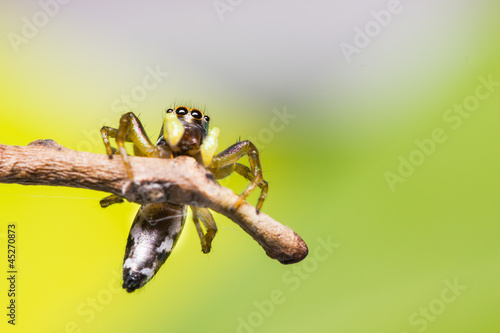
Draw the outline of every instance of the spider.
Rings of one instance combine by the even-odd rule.
[[[109,159],[117,154],[121,155],[128,176],[132,181],[134,177],[125,146],[125,142],[133,143],[134,155],[139,156],[163,158],[173,158],[183,155],[191,156],[212,173],[215,179],[222,179],[236,172],[251,182],[232,206],[233,211],[237,209],[246,197],[257,187],[262,190],[255,209],[259,212],[267,195],[269,185],[263,178],[258,151],[254,144],[248,140],[237,142],[220,153],[214,156],[217,146],[217,140],[220,130],[215,127],[209,130],[210,118],[198,109],[181,106],[167,109],[164,122],[158,139],[155,145],[150,141],[138,117],[131,111],[121,117],[118,129],[105,126],[101,128],[101,134]],[[158,271],[172,251],[184,226],[187,206],[165,202],[141,205],[131,227],[127,242],[123,265],[123,287],[129,293],[144,286]],[[217,230],[215,222],[208,209],[190,206],[194,223],[201,242],[202,252],[209,253]],[[123,198],[116,195],[110,195],[99,202],[103,208],[112,204],[123,202]],[[246,155],[248,156],[250,167],[236,162]],[[109,138],[115,138],[118,149],[111,146]],[[200,221],[203,225],[206,231],[201,228]]]

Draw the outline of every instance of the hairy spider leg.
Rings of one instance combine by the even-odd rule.
[[[124,201],[123,197],[113,194],[112,194],[100,200],[100,204],[102,208],[105,208],[111,205],[119,203],[123,203]]]
[[[129,178],[133,179],[133,175],[130,163],[124,143],[127,142],[132,142],[134,145],[134,152],[140,153],[140,155],[151,157],[159,157],[159,152],[151,142],[148,137],[140,121],[133,112],[128,112],[121,117],[118,130],[106,126],[101,129],[101,132],[108,156],[112,157],[113,153],[113,150],[109,142],[109,137],[115,137],[119,152],[122,157]]]
[[[114,128],[106,126],[103,126],[100,131],[101,131],[101,135],[105,146],[107,155],[111,158],[115,155],[121,154],[119,150],[111,146],[109,139],[110,137],[115,139],[118,131],[119,130]],[[144,155],[139,148],[135,145],[133,145],[134,155],[137,156],[144,156]],[[133,142],[129,135],[125,138],[125,142]]]
[[[193,221],[196,227],[201,243],[203,253],[209,253],[211,249],[211,243],[214,238],[217,231],[217,227],[213,218],[209,210],[205,208],[201,208],[190,206],[193,214]],[[200,224],[200,219],[203,224],[205,228],[206,232],[204,233]]]
[[[255,177],[252,173],[251,169],[247,166],[239,163],[235,163],[235,171],[249,181],[254,181]],[[268,191],[268,182],[262,179],[258,184],[259,188],[261,189],[261,193],[259,197],[258,202],[256,208],[259,212],[261,208],[265,199],[266,199]]]
[[[236,203],[231,206],[232,211],[236,210],[247,196],[258,186],[261,188],[261,193],[256,207],[256,211],[259,212],[267,195],[268,188],[268,184],[263,178],[259,155],[257,148],[252,142],[245,140],[232,145],[214,157],[210,169],[216,179],[221,179],[226,177],[234,171],[241,175],[251,182],[240,196]],[[235,162],[247,154],[249,160],[250,168]]]
[[[109,139],[109,137],[116,138],[116,135],[118,131],[117,129],[106,126],[103,126],[100,131],[101,132],[101,136],[103,140],[106,150],[107,156],[111,159],[114,154],[119,154],[119,151],[115,148],[111,146]],[[131,142],[130,138],[127,138],[127,142]]]
[[[113,147],[112,148],[109,138],[116,138],[118,130],[114,128],[106,126],[103,126],[100,131],[102,139],[106,149],[106,152],[109,158],[112,158],[114,154],[119,154],[119,150]],[[117,203],[121,203],[124,201],[123,198],[117,195],[113,194],[103,198],[100,202],[101,207],[104,208]],[[131,138],[127,137],[125,142],[132,142]]]
[[[127,153],[124,144],[126,142],[133,142],[134,154],[138,156],[159,157],[161,155],[165,155],[164,152],[160,152],[150,141],[140,121],[132,111],[123,115],[120,120],[120,124],[118,130],[104,125],[101,129],[101,135],[108,155],[111,159],[114,154],[121,154],[128,176],[133,180],[133,175]],[[105,208],[113,204],[123,202],[123,199],[117,195],[110,195],[100,201],[101,207]],[[113,148],[110,143],[109,137],[115,138],[119,149]]]

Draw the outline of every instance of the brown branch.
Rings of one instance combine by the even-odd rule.
[[[218,184],[213,178],[212,174],[199,165],[193,158],[183,156],[173,159],[130,157],[134,175],[134,182],[128,178],[121,158],[108,159],[108,155],[74,151],[66,148],[50,140],[37,140],[26,146],[9,146],[0,144],[0,183],[14,183],[28,185],[43,185],[77,187],[113,193],[140,204],[167,201],[173,203],[190,205],[209,208],[230,218],[255,239],[264,249],[268,256],[285,264],[296,263],[305,258],[308,252],[305,242],[292,230],[276,221],[264,213],[257,214],[254,207],[245,202],[234,212],[230,211],[231,204],[237,201],[238,197],[234,192]]]

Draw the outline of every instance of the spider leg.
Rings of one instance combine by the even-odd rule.
[[[133,174],[124,143],[127,142],[132,142],[134,145],[134,152],[138,155],[150,157],[155,157],[159,155],[158,149],[156,149],[149,139],[141,123],[132,111],[121,116],[119,128],[116,129],[105,126],[101,129],[101,133],[108,156],[112,157],[113,153],[119,153],[122,157],[127,173],[132,180],[133,178]],[[109,137],[115,137],[118,148],[118,150],[112,148],[109,141]]]
[[[124,201],[125,200],[121,197],[113,194],[113,195],[108,196],[99,201],[102,208],[105,208],[117,203],[123,203]]]
[[[261,188],[261,193],[256,208],[257,212],[259,212],[267,195],[268,187],[267,182],[263,180],[262,170],[260,162],[258,150],[252,142],[247,140],[236,143],[225,150],[214,157],[210,169],[216,179],[224,178],[234,171],[241,175],[251,182],[240,196],[236,203],[231,206],[231,210],[236,210],[247,196],[258,186]],[[250,168],[235,162],[247,154],[249,160]]]
[[[193,213],[193,221],[196,227],[201,243],[203,253],[209,253],[211,249],[211,243],[214,238],[217,231],[217,227],[213,218],[209,210],[205,208],[199,208],[191,206],[190,207]],[[206,232],[204,233],[202,229],[200,223],[200,219],[203,224],[205,228]]]
[[[166,153],[153,145],[147,136],[145,130],[137,117],[131,112],[130,112],[123,115],[120,120],[120,125],[118,129],[112,128],[107,126],[103,126],[100,131],[107,154],[111,159],[114,154],[121,154],[127,173],[132,180],[133,176],[124,143],[127,142],[133,142],[134,155],[138,156],[159,157],[159,156],[164,157]],[[110,195],[100,201],[101,207],[105,208],[113,204],[119,203],[123,202],[123,198],[117,195]],[[112,147],[109,138],[115,138],[119,149]]]
[[[106,149],[107,154],[110,159],[112,158],[114,154],[118,154],[119,153],[118,149],[115,148],[111,146],[109,139],[110,137],[112,138],[116,138],[116,135],[118,131],[117,129],[106,126],[103,126],[100,131],[101,132],[101,136]],[[132,140],[127,140],[128,143]]]
[[[246,179],[252,182],[255,178],[255,177],[251,171],[251,169],[245,165],[239,163],[235,163],[235,171]],[[261,189],[261,193],[259,197],[258,202],[256,206],[257,211],[260,211],[261,208],[265,199],[266,199],[268,191],[268,182],[262,179],[257,185]]]

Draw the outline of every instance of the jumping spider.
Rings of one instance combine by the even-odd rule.
[[[218,128],[209,129],[210,118],[198,109],[181,106],[167,109],[165,119],[156,145],[151,142],[137,116],[131,111],[121,117],[118,129],[105,126],[100,129],[107,154],[111,158],[116,154],[120,154],[129,177],[132,181],[134,177],[125,146],[125,142],[132,142],[135,156],[166,158],[174,158],[182,155],[191,156],[212,173],[215,179],[222,179],[236,172],[251,182],[232,206],[235,211],[247,196],[258,186],[262,190],[256,206],[257,213],[261,208],[268,192],[268,183],[263,179],[258,150],[254,144],[247,140],[238,142],[214,156],[217,146]],[[142,287],[154,276],[173,250],[184,225],[187,206],[164,202],[141,205],[135,218],[128,237],[123,267],[123,288],[130,292]],[[209,209],[190,206],[195,224],[204,254],[210,252],[212,241],[218,229]],[[115,203],[123,202],[122,198],[116,195],[112,195],[101,200],[101,206],[106,207]],[[249,159],[249,167],[236,162],[246,154]],[[109,137],[115,138],[118,149],[111,147]],[[200,220],[206,231],[201,228]]]

